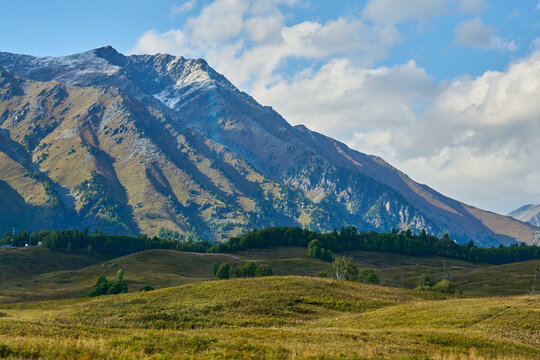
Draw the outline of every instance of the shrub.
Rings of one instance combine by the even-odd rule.
[[[328,268],[327,272],[329,276],[335,279],[340,280],[355,281],[358,277],[358,269],[354,263],[351,257],[347,257],[339,257],[335,259],[332,265]]]
[[[360,272],[358,276],[358,281],[362,283],[369,284],[379,284],[379,278],[378,276],[373,269],[369,268],[363,268]]]
[[[110,283],[106,277],[104,276],[100,276],[97,281],[95,290],[89,295],[92,297],[108,294],[107,293],[110,287]]]
[[[332,261],[332,253],[330,250],[323,248],[323,245],[319,240],[315,239],[308,244],[308,250],[307,248],[308,255],[309,257],[316,258],[326,261]]]
[[[107,292],[108,295],[114,294],[127,293],[127,284],[123,281],[115,281],[117,282],[112,282]]]
[[[261,265],[257,267],[255,274],[255,276],[260,277],[268,276],[272,276],[273,274],[273,270],[271,266],[267,265]]]
[[[435,282],[432,277],[427,274],[423,273],[425,274],[420,275],[417,281],[417,289],[428,290],[435,284]]]
[[[215,277],[218,279],[228,279],[230,278],[231,268],[230,264],[226,263],[224,263],[220,265],[216,272],[216,273]]]
[[[92,297],[104,295],[108,294],[112,294],[127,293],[128,290],[126,282],[123,279],[124,274],[122,269],[119,269],[117,273],[117,281],[111,282],[104,276],[99,277],[96,283],[95,290],[89,295]]]
[[[328,278],[329,276],[327,271],[321,271],[316,275],[319,277],[324,278]]]
[[[445,279],[441,280],[436,284],[432,287],[433,290],[438,292],[447,293],[453,293],[455,292],[454,285],[449,281]]]
[[[155,289],[153,287],[149,285],[146,285],[139,289],[140,293],[141,292],[151,291]]]
[[[258,266],[254,263],[252,262],[248,262],[243,265],[239,266],[236,270],[235,273],[237,277],[254,277],[256,273],[257,267]]]

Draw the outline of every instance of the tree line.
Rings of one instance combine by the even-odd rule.
[[[43,231],[31,233],[24,231],[13,236],[11,233],[6,233],[0,241],[0,245],[10,245],[18,247],[41,245],[54,250],[75,250],[82,249],[88,251],[97,251],[105,253],[118,254],[126,254],[138,252],[151,249],[163,249],[192,252],[206,252],[212,245],[207,242],[183,241],[183,242],[144,235],[139,236],[119,235],[111,235],[98,232],[90,233],[86,230],[82,231],[78,230],[53,230],[51,231]]]
[[[307,247],[311,242],[314,254],[320,255],[315,257],[320,257],[321,251],[328,250],[333,252],[357,250],[363,251],[386,252],[417,256],[435,255],[468,261],[495,264],[501,264],[536,259],[540,259],[540,247],[534,245],[528,246],[524,244],[486,248],[477,247],[472,240],[467,244],[460,244],[455,242],[446,234],[440,238],[429,234],[424,230],[419,234],[415,234],[411,230],[401,231],[394,230],[388,233],[384,233],[357,231],[356,227],[342,227],[340,231],[335,230],[331,232],[321,233],[295,227],[273,227],[259,230],[254,230],[239,237],[232,237],[226,242],[216,245],[209,249],[209,252],[231,252],[255,248],[264,248],[278,246],[292,246]]]
[[[415,234],[411,230],[382,233],[359,231],[354,227],[342,227],[340,231],[322,233],[296,227],[271,227],[259,230],[253,230],[239,237],[233,237],[224,243],[214,244],[203,241],[178,241],[144,235],[138,236],[116,235],[76,230],[57,230],[29,233],[24,231],[14,236],[10,233],[5,234],[0,241],[0,245],[25,246],[42,245],[55,250],[72,250],[81,249],[116,254],[127,254],[152,249],[166,249],[179,251],[225,253],[250,249],[283,246],[307,247],[311,256],[331,261],[331,252],[348,251],[354,250],[397,253],[414,256],[435,255],[469,261],[493,264],[503,264],[540,258],[540,246],[519,244],[487,248],[477,247],[472,240],[467,244],[457,244],[446,234],[440,238],[427,234],[424,230],[419,234]]]

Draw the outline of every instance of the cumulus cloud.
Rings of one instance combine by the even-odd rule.
[[[449,12],[449,0],[410,0],[406,1],[398,0],[370,0],[363,13],[365,17],[370,19],[377,23],[392,24],[398,24],[408,20],[418,20],[423,21],[435,16],[441,15]]]
[[[491,26],[484,24],[480,18],[475,18],[459,23],[454,30],[455,37],[454,41],[457,45],[465,47],[471,47],[483,49],[487,49],[508,50],[513,51],[517,49],[514,41],[505,41],[499,37],[493,34],[494,28]]]
[[[269,87],[259,87],[253,90],[253,95],[264,103],[276,104],[277,110],[286,114],[289,121],[295,124],[306,123],[314,130],[342,139],[351,140],[351,134],[364,138],[366,129],[384,129],[412,122],[416,115],[416,101],[430,101],[438,91],[438,87],[428,75],[412,61],[400,66],[369,69],[356,66],[347,58],[331,60],[317,71],[313,70],[303,72],[290,81],[282,80]],[[386,138],[380,134],[376,136],[382,140]],[[308,99],[311,99],[309,107],[307,103]],[[383,142],[383,146],[389,145]]]
[[[268,1],[264,0],[251,1],[245,0],[216,0],[204,8],[198,16],[190,18],[182,29],[173,29],[161,34],[152,29],[141,36],[132,50],[133,53],[144,53],[167,52],[178,55],[202,54],[208,61],[225,74],[236,84],[242,88],[250,90],[254,82],[270,83],[276,80],[274,72],[287,58],[304,58],[322,60],[332,57],[345,55],[354,57],[356,61],[368,65],[377,59],[386,57],[388,49],[401,39],[397,33],[367,25],[360,17],[341,17],[322,23],[311,21],[306,21],[289,26],[285,25],[285,17],[279,9],[279,5],[288,6],[295,4],[295,0]]]
[[[487,8],[487,4],[482,0],[461,0],[460,4],[459,5],[459,11],[464,14],[471,15],[479,15],[483,13],[486,9]]]
[[[187,27],[190,31],[195,41],[210,43],[223,42],[239,34],[243,29],[243,19],[244,13],[249,9],[249,3],[245,0],[217,0],[204,8],[199,16],[188,20]]]
[[[196,4],[196,0],[191,0],[183,3],[179,5],[173,5],[171,8],[171,15],[176,15],[180,13],[185,13],[190,11],[194,8]]]
[[[163,33],[160,33],[155,30],[149,30],[138,39],[136,45],[132,50],[133,53],[145,53],[149,54],[164,53],[168,53],[175,54],[183,51],[186,47],[185,34],[180,30],[172,29]]]
[[[540,155],[540,139],[537,132],[540,127],[540,103],[536,100],[540,89],[540,50],[530,56],[515,63],[503,72],[489,71],[475,78],[461,78],[448,83],[438,84],[413,62],[398,66],[369,69],[358,68],[344,59],[333,61],[317,71],[307,72],[288,82],[283,81],[267,89],[259,89],[254,93],[266,103],[277,104],[276,109],[285,115],[292,123],[303,123],[313,129],[342,140],[360,151],[380,155],[418,180],[436,188],[457,199],[467,199],[480,206],[508,211],[528,199],[538,199],[540,195],[540,169],[535,165]]]
[[[477,206],[508,211],[524,202],[540,201],[540,168],[534,166],[540,156],[540,146],[537,131],[540,126],[540,106],[536,98],[540,90],[540,52],[538,42],[532,55],[516,62],[503,72],[489,71],[475,78],[462,77],[443,83],[434,80],[414,61],[387,67],[375,66],[378,60],[384,59],[395,45],[404,40],[399,25],[405,22],[429,22],[433,17],[458,13],[479,16],[487,8],[483,0],[370,0],[362,11],[322,22],[315,20],[292,23],[283,9],[298,4],[299,0],[215,0],[180,28],[161,33],[152,29],[139,37],[132,53],[165,52],[192,57],[201,56],[243,90],[247,90],[261,103],[272,106],[293,124],[304,124],[310,128],[341,140],[357,150],[381,156],[413,177],[456,199],[466,200]],[[461,23],[455,29],[455,45],[485,49],[515,50],[515,44],[495,36],[493,28],[477,17]],[[280,71],[291,62],[307,60],[314,65],[301,66],[294,73]]]

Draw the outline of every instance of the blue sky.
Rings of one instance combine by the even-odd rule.
[[[164,32],[171,28],[182,26],[190,16],[196,14],[212,1],[196,1],[190,11],[174,13],[174,8],[185,3],[181,1],[103,0],[83,1],[61,0],[37,1],[4,1],[2,7],[4,15],[0,25],[0,42],[2,51],[30,54],[40,56],[55,56],[71,54],[106,45],[111,45],[121,52],[128,53],[133,47],[137,38],[149,29]],[[462,74],[479,75],[488,70],[502,70],[514,59],[525,56],[530,50],[531,42],[540,35],[540,12],[535,10],[538,3],[534,0],[506,1],[486,1],[486,8],[482,16],[483,21],[493,27],[497,36],[515,41],[517,47],[516,51],[485,51],[469,47],[460,47],[453,42],[454,35],[453,30],[459,22],[475,17],[474,15],[458,13],[455,6],[446,14],[422,22],[411,21],[398,25],[405,39],[389,51],[388,57],[379,61],[379,65],[391,65],[406,62],[413,59],[437,80],[450,79]],[[354,16],[364,9],[367,1],[303,1],[298,6],[286,8],[289,24],[307,21],[324,22],[340,16]]]
[[[77,1],[71,0],[27,1],[3,1],[0,28],[0,51],[53,56],[67,55],[110,44],[125,54],[166,52],[187,57],[202,57],[239,87],[265,105],[271,105],[293,124],[305,124],[312,129],[336,138],[361,151],[379,155],[417,180],[427,184],[447,195],[477,206],[504,213],[527,203],[540,203],[540,137],[535,135],[540,127],[540,49],[540,3],[536,0],[505,1],[499,0],[385,0],[345,1],[279,0],[206,0],[172,1],[110,0]]]

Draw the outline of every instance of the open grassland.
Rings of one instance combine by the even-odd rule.
[[[151,250],[112,259],[97,254],[92,257],[52,251],[35,246],[34,248],[12,250],[10,264],[3,267],[4,274],[14,273],[13,279],[6,275],[0,285],[0,303],[4,303],[86,297],[91,292],[97,278],[102,275],[113,278],[120,267],[125,272],[127,284],[130,291],[138,291],[142,286],[149,285],[155,288],[168,287],[213,279],[213,264],[227,262],[235,266],[243,264],[247,261],[271,265],[276,275],[301,275],[314,276],[325,268],[328,263],[307,257],[305,248],[282,248],[230,254],[191,253],[166,250]],[[25,273],[25,266],[31,267],[35,263],[40,264],[30,273]],[[20,254],[29,255],[23,259]]]
[[[148,284],[156,289],[203,281],[213,280],[212,265],[227,262],[234,266],[238,266],[248,261],[272,266],[275,275],[315,276],[326,268],[329,263],[308,257],[306,249],[297,247],[283,247],[245,251],[229,254],[190,253],[166,250],[150,250],[115,258],[97,253],[92,254],[59,252],[40,247],[0,250],[0,303],[9,303],[87,297],[101,274],[113,279],[119,269],[123,269],[130,293]],[[366,252],[350,252],[338,254],[353,257],[357,266],[374,268],[381,280],[381,285],[414,289],[418,277],[424,272],[435,278],[442,277],[444,268],[449,269],[457,291],[466,297],[477,296],[500,296],[529,294],[534,268],[540,266],[540,260],[494,266],[438,257],[415,257],[388,253]]]
[[[306,277],[289,276],[202,282],[141,293],[33,303],[5,304],[0,306],[0,355],[5,357],[80,358],[170,358],[213,359],[370,359],[375,358],[428,359],[540,359],[540,296],[460,299],[425,292]]]
[[[31,247],[6,249],[0,249],[0,281],[29,278],[34,275],[63,270],[72,270],[81,268],[105,261],[112,258],[112,256],[98,253],[90,255],[83,253],[67,253],[51,250],[44,247],[36,246]]]

